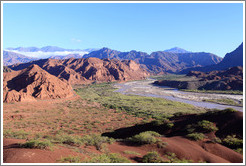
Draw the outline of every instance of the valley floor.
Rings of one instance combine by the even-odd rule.
[[[135,81],[124,83],[120,83],[115,85],[115,88],[120,88],[114,92],[119,92],[125,94],[137,95],[146,96],[152,97],[163,98],[170,100],[182,102],[194,105],[200,107],[208,108],[213,109],[219,109],[232,108],[242,112],[243,108],[242,107],[243,95],[222,94],[214,93],[204,93],[186,92],[180,91],[174,88],[166,87],[162,86],[152,85],[155,80],[151,79],[147,79],[149,80],[139,81]],[[211,102],[216,102],[220,104],[215,104]]]
[[[116,162],[120,163],[127,162],[139,163],[152,162],[166,162],[170,163],[191,162],[227,163],[230,162],[242,163],[242,125],[242,112],[236,112],[230,109],[223,112],[210,111],[211,113],[206,114],[206,110],[187,104],[168,100],[160,98],[130,95],[126,95],[114,92],[116,89],[109,83],[91,85],[79,86],[75,88],[76,96],[65,99],[47,100],[41,100],[34,102],[4,103],[3,108],[3,158],[5,163],[74,163],[107,163]],[[203,131],[196,127],[203,118],[212,121],[205,124],[213,130],[208,132],[198,133]],[[132,91],[143,88],[147,91],[152,91],[152,88],[146,89],[146,87],[150,82],[146,81],[126,82],[125,86],[134,83],[140,85]],[[235,142],[236,146],[231,147],[226,144],[228,139]],[[116,132],[121,132],[122,136],[117,139],[114,135],[121,136]],[[219,139],[216,134],[216,125],[218,127]],[[197,134],[188,136],[191,130]],[[224,117],[219,120],[213,117]],[[234,126],[237,130],[230,130]],[[230,122],[228,118],[234,118]]]

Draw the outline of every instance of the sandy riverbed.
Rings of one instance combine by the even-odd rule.
[[[130,94],[146,96],[159,97],[168,99],[182,102],[183,101],[187,103],[187,102],[194,105],[193,103],[198,103],[203,104],[209,108],[216,108],[220,109],[227,108],[229,106],[212,103],[208,103],[212,106],[207,106],[208,102],[203,102],[203,100],[210,99],[210,100],[225,99],[231,99],[237,102],[239,102],[243,99],[243,95],[237,95],[221,94],[201,93],[188,92],[178,91],[177,89],[173,88],[160,86],[156,86],[152,84],[155,80],[151,79],[147,79],[149,80],[139,81],[135,81],[123,83],[115,84],[114,86],[119,89],[114,92],[120,92],[124,94]],[[237,109],[238,110],[242,110],[242,107],[238,107],[230,106]]]

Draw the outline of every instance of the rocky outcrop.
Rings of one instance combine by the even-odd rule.
[[[78,59],[71,58],[63,60],[53,59],[49,59],[34,61],[29,63],[10,66],[11,69],[15,70],[19,70],[24,68],[32,64],[36,64],[51,74],[58,77],[58,78],[67,80],[70,84],[88,84],[94,82],[106,82],[119,81],[140,80],[145,78],[148,76],[148,72],[141,68],[139,64],[131,60],[122,60],[122,61],[114,59],[108,60],[110,59],[86,58],[87,59],[82,58]]]
[[[243,68],[239,66],[237,67],[233,67],[228,70],[224,71],[213,71],[205,73],[206,72],[195,71],[191,71],[185,76],[189,76],[198,78],[198,80],[196,81],[180,81],[166,80],[156,81],[154,84],[165,86],[168,86],[180,89],[194,89],[203,90],[201,89],[210,90],[238,90],[242,91],[243,89]]]
[[[20,71],[15,71],[3,74],[3,101],[8,103],[11,102],[30,101],[34,101],[38,99],[53,99],[70,97],[74,95],[73,92],[72,88],[69,83],[65,80],[62,80],[50,74],[39,67],[40,66],[34,65],[32,65]]]

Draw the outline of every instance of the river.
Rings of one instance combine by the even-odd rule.
[[[119,92],[123,94],[139,95],[142,96],[153,97],[162,98],[170,100],[175,101],[186,103],[199,107],[201,107],[211,109],[219,109],[232,108],[239,111],[243,112],[243,107],[226,105],[218,104],[209,102],[205,102],[202,100],[209,99],[232,99],[235,101],[239,101],[243,99],[243,95],[235,95],[221,94],[201,93],[187,92],[179,91],[178,89],[162,86],[158,86],[151,84],[156,80],[152,79],[148,79],[146,80],[138,81],[134,81],[123,83],[118,83],[114,85],[117,89],[118,88],[115,92]]]

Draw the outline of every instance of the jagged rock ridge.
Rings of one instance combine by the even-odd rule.
[[[33,64],[26,68],[22,70],[5,73],[3,75],[3,101],[8,103],[11,102],[30,101],[34,101],[37,99],[50,99],[65,98],[70,97],[74,95],[73,92],[72,88],[69,83],[65,80],[62,80],[50,74],[38,66]]]
[[[14,70],[19,70],[23,69],[32,64],[36,64],[51,74],[57,76],[58,78],[62,78],[66,80],[72,84],[86,84],[94,82],[104,82],[121,81],[138,80],[146,78],[148,76],[148,72],[141,68],[139,64],[131,60],[125,60],[121,61],[116,59],[108,60],[110,59],[87,58],[87,59],[82,58],[78,59],[71,58],[63,60],[53,59],[46,59],[35,61],[30,62],[30,63],[14,65],[8,67]]]

